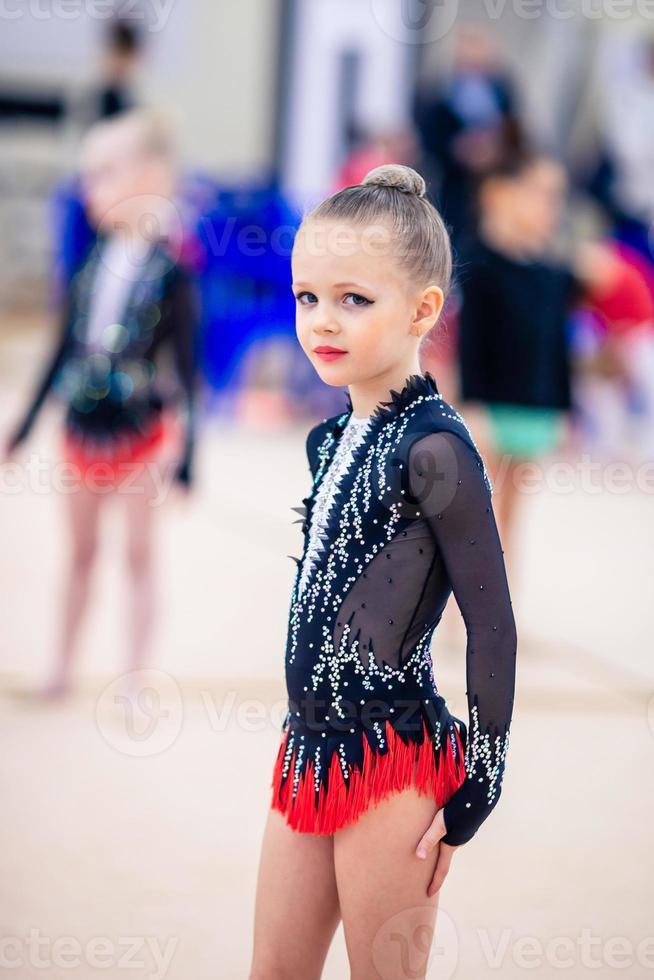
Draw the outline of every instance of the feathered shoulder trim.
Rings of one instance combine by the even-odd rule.
[[[380,401],[371,415],[373,422],[386,422],[398,416],[422,396],[440,395],[436,381],[431,372],[427,371],[423,374],[416,373],[409,376],[400,391],[390,389],[391,398],[386,401]],[[345,413],[333,417],[335,430],[344,428],[350,415],[353,411],[353,407],[349,392],[345,392],[346,406]]]

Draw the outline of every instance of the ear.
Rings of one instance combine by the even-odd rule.
[[[411,333],[419,337],[423,336],[431,330],[440,316],[444,303],[444,294],[442,289],[436,285],[430,285],[419,294],[415,312],[411,326]]]

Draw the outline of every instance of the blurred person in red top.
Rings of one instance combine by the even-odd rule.
[[[418,151],[416,138],[410,129],[382,132],[361,141],[357,147],[351,151],[337,173],[332,188],[332,192],[361,183],[366,174],[377,166],[393,163],[399,163],[410,166],[415,164]]]
[[[582,316],[578,321],[576,366],[578,375],[577,398],[587,434],[596,448],[601,447],[611,454],[621,451],[630,435],[634,436],[636,452],[648,459],[654,458],[654,278],[651,267],[636,250],[620,242],[608,240],[584,246],[584,264],[593,267],[594,275],[587,283],[582,302]]]

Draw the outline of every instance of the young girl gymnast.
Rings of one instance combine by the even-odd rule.
[[[67,465],[65,501],[69,549],[56,662],[40,693],[51,699],[68,694],[73,688],[74,659],[84,617],[92,599],[91,582],[99,546],[102,515],[107,500],[119,500],[126,524],[126,562],[129,581],[128,654],[125,693],[136,694],[139,689],[139,670],[148,664],[158,602],[155,538],[157,495],[162,485],[169,445],[174,451],[174,485],[186,494],[192,484],[195,421],[197,298],[189,271],[176,262],[164,223],[177,187],[173,136],[156,111],[132,110],[95,124],[86,134],[82,147],[80,169],[85,208],[98,233],[66,290],[57,341],[27,406],[5,443],[3,459],[8,461],[29,437],[46,398],[55,391],[67,405],[59,444],[60,460]],[[178,398],[162,383],[161,354],[173,355]]]
[[[272,798],[264,834],[258,879],[250,979],[319,978],[337,924],[342,920],[352,979],[391,978],[425,976],[441,886],[456,848],[469,841],[497,803],[501,791],[514,697],[517,635],[499,536],[491,502],[492,484],[465,420],[439,393],[434,376],[420,373],[419,344],[438,321],[451,274],[450,243],[441,217],[425,197],[425,182],[412,168],[392,164],[373,169],[360,184],[341,189],[305,216],[294,243],[292,267],[299,343],[323,382],[348,388],[345,411],[312,427],[305,443],[313,484],[300,509],[304,542],[292,589],[285,661],[288,703],[272,777]],[[451,713],[434,680],[430,641],[452,591],[466,623],[468,724]]]

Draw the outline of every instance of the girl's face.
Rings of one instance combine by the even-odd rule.
[[[420,289],[413,284],[398,254],[398,247],[387,224],[368,225],[308,219],[302,226],[295,240],[292,257],[293,292],[296,298],[296,331],[300,345],[322,380],[332,386],[349,385],[389,373],[403,364],[412,365],[416,358],[420,339],[436,322],[442,305],[443,293],[437,286]]]
[[[536,250],[547,247],[555,235],[560,222],[566,187],[566,175],[562,167],[555,161],[544,158],[534,162],[517,177],[490,178],[487,186],[482,192],[482,209],[490,216],[500,217],[524,243]]]
[[[140,226],[146,235],[148,229],[155,226],[157,219],[154,209],[158,197],[164,203],[171,200],[174,186],[172,169],[168,164],[145,151],[139,141],[139,135],[132,126],[124,124],[114,128],[102,129],[89,134],[81,158],[81,181],[86,210],[92,224],[99,230],[107,234]]]
[[[520,197],[520,216],[527,233],[532,236],[538,244],[545,245],[553,238],[560,222],[566,187],[566,177],[564,169],[555,161],[544,158],[536,162],[526,170],[518,182]]]

